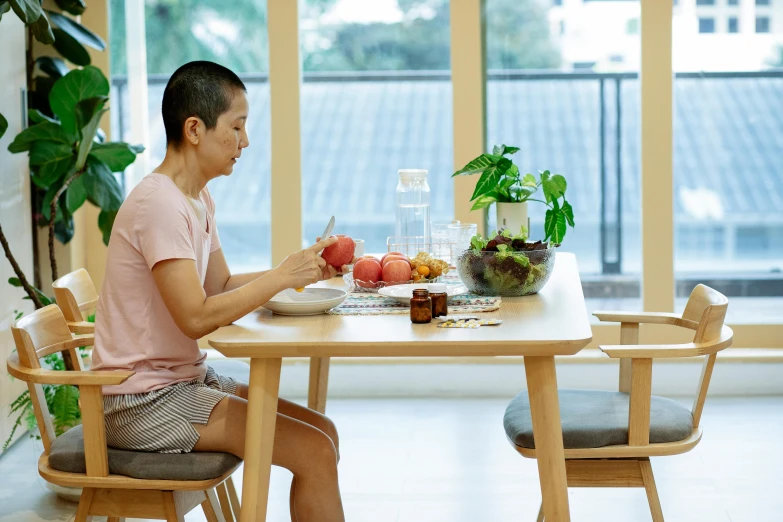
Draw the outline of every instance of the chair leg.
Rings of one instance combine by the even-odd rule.
[[[163,491],[164,510],[166,517],[167,522],[185,522],[184,513],[181,513],[178,509],[174,497],[174,493],[171,491]]]
[[[241,510],[240,501],[236,491],[232,477],[229,477],[225,482],[233,512],[238,520]]]
[[[204,491],[206,497],[201,505],[206,517],[207,522],[227,522],[221,510],[216,493],[214,489],[209,489]]]
[[[652,469],[649,459],[644,459],[639,461],[642,477],[650,508],[653,522],[664,522],[664,519],[659,499]]]
[[[75,517],[75,522],[91,522],[93,516],[89,516],[89,511],[95,491],[95,488],[84,488],[82,492]]]
[[[239,513],[233,514],[232,509],[228,493],[225,482],[217,486],[216,489],[220,505],[223,515],[227,522],[236,522],[238,519]]]
[[[536,522],[545,522],[545,518],[543,508],[543,502],[542,502],[537,518]]]

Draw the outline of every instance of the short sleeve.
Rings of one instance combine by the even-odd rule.
[[[150,270],[159,262],[170,259],[191,259],[196,260],[196,256],[187,211],[175,202],[165,200],[153,193],[140,204],[135,227],[140,250]]]
[[[205,188],[207,207],[207,211],[210,217],[211,224],[210,233],[210,255],[221,248],[221,244],[219,236],[217,223],[215,217],[215,209],[216,211],[215,202],[206,186]]]

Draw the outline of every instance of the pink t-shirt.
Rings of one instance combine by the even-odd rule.
[[[206,354],[199,349],[196,341],[186,336],[176,325],[157,288],[151,270],[156,263],[170,259],[193,259],[203,286],[210,254],[221,247],[214,218],[214,202],[206,188],[199,195],[207,210],[207,230],[201,225],[191,203],[170,178],[161,174],[154,173],[145,177],[132,191],[121,207],[114,223],[109,245],[106,271],[97,308],[92,370],[131,370],[137,372],[120,386],[104,386],[104,395],[143,393],[204,376]]]

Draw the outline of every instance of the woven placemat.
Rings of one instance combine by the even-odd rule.
[[[391,298],[374,293],[351,292],[340,306],[328,311],[332,315],[401,315],[409,313],[409,307]],[[497,311],[500,307],[501,297],[489,297],[472,294],[464,294],[453,298],[448,302],[449,314],[456,314],[479,313]]]

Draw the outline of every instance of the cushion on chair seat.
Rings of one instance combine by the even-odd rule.
[[[122,475],[140,479],[159,480],[206,480],[219,477],[232,469],[240,463],[241,459],[229,453],[211,452],[195,452],[179,454],[169,454],[131,451],[108,448],[108,461],[110,474]],[[51,468],[61,471],[75,473],[85,473],[86,469],[82,426],[77,426],[58,437],[52,444],[48,461]]]
[[[249,380],[250,365],[242,361],[229,358],[224,358],[222,359],[211,359],[206,361],[206,364],[212,367],[218,375],[232,378],[236,381],[241,383],[248,384]]]
[[[614,445],[628,444],[629,393],[583,390],[559,390],[558,393],[564,445],[565,449],[592,448]],[[662,443],[680,441],[691,435],[693,424],[691,412],[679,403],[669,399],[651,396],[650,443]],[[525,448],[535,448],[528,393],[526,391],[517,395],[507,407],[504,417],[504,426],[507,436],[518,446]]]

